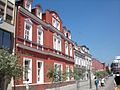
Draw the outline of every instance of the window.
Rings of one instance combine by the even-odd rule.
[[[12,34],[1,29],[0,30],[0,48],[9,49],[7,50],[12,50],[13,46],[12,44],[13,42],[13,35]]]
[[[29,11],[31,12],[31,2],[28,0],[26,0],[25,4],[25,8]]]
[[[44,78],[43,77],[43,61],[38,60],[37,63],[37,83],[43,83]]]
[[[71,73],[75,72],[73,70],[73,66],[70,66],[70,73]],[[71,79],[72,80],[75,78],[72,76]]]
[[[25,21],[24,26],[24,37],[27,41],[28,40],[32,41],[32,26],[31,22],[27,21]]]
[[[53,47],[56,51],[57,50],[61,51],[61,37],[56,35],[57,34],[54,34],[53,39],[54,39],[53,42]]]
[[[61,81],[62,79],[61,74],[62,76],[62,64],[56,63],[54,63],[54,66],[56,74],[56,80],[54,81],[58,82],[56,81]]]
[[[69,67],[70,66],[66,65],[66,80],[67,80],[71,79],[69,77]]]
[[[7,14],[6,15],[6,22],[11,24],[12,18],[13,17]]]
[[[40,26],[37,31],[37,43],[43,45],[43,30],[41,26]]]
[[[59,30],[60,30],[60,23],[54,16],[52,19],[52,25]]]
[[[37,11],[37,15],[41,20],[42,18],[42,11],[38,9]]]
[[[72,45],[70,43],[70,56],[72,56]]]
[[[58,50],[61,51],[61,40],[62,39],[58,38]]]
[[[25,81],[29,81],[27,82],[32,83],[32,59],[24,58],[24,63],[23,63],[25,71],[24,69],[23,77],[24,75],[23,80]]]
[[[68,42],[66,40],[65,45],[65,54],[68,55]]]
[[[56,21],[56,27],[59,31],[60,29],[60,22],[58,21]]]
[[[0,17],[4,15],[5,3],[4,3],[0,1]]]
[[[58,50],[57,49],[57,39],[58,38],[54,37],[54,49]]]

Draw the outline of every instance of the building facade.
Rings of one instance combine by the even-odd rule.
[[[0,0],[0,49],[6,49],[7,50],[11,53],[13,53],[14,49],[14,43],[15,29],[15,17],[16,19],[15,14],[16,16],[15,7],[15,0]],[[0,77],[0,89],[1,90],[3,90],[2,86],[5,84],[1,82],[2,81]],[[9,85],[11,87],[9,84],[8,87],[9,89]]]
[[[84,76],[82,79],[84,80],[88,80],[89,78],[89,70],[93,69],[91,68],[92,66],[92,58],[91,60],[92,57],[89,51],[89,47],[88,49],[85,45],[81,46],[75,45],[74,51],[75,53],[74,54],[75,66],[78,68],[83,69],[84,67],[85,71]]]
[[[3,48],[8,50],[12,52],[13,50],[14,44],[13,46],[14,41],[15,27],[15,0],[0,0],[0,48]]]
[[[95,59],[97,58],[92,58],[92,69],[95,71],[102,71],[106,69],[105,63],[100,62],[100,60]]]
[[[18,7],[17,12],[16,32],[16,48],[15,46],[16,53],[19,53],[20,57],[22,63],[24,68],[30,68],[26,70],[28,71],[27,72],[23,72],[23,77],[22,79],[17,81],[16,84],[16,86],[17,90],[20,90],[24,88],[26,83],[29,83],[30,90],[44,90],[42,86],[47,83],[49,83],[49,79],[47,76],[47,72],[48,72],[50,68],[53,68],[60,67],[56,70],[63,72],[69,71],[70,69],[73,70],[74,66],[74,53],[73,49],[74,45],[72,40],[71,39],[71,33],[64,27],[63,26],[62,21],[59,16],[55,11],[50,10],[46,10],[45,13],[42,13],[40,5],[36,5],[33,9],[31,8],[32,0],[21,0],[17,2]],[[70,78],[68,75],[67,80],[68,81],[73,80],[73,78]]]

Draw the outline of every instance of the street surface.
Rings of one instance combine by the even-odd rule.
[[[107,82],[106,80],[106,84],[104,88],[104,89],[101,90],[113,90],[114,88],[114,77],[110,77],[108,80]]]
[[[77,83],[70,85],[68,85],[64,87],[60,87],[49,89],[45,89],[47,90],[96,90],[94,82],[94,79],[92,82],[92,88],[90,89],[90,85],[89,81],[80,81],[78,85]],[[109,77],[106,81],[106,82],[104,87],[99,87],[99,90],[113,90],[114,86],[114,77]]]
[[[109,77],[106,82],[105,87],[99,87],[99,90],[113,90],[114,88],[114,77]],[[93,81],[92,88],[93,89],[89,89],[89,85],[88,85],[85,87],[80,87],[82,88],[78,90],[96,90],[95,87],[94,83]]]

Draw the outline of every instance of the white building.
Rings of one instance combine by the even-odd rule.
[[[78,68],[85,68],[86,72],[85,71],[83,80],[88,80],[89,76],[89,71],[91,70],[92,64],[92,58],[90,57],[92,57],[89,51],[89,47],[88,49],[85,45],[81,46],[75,45],[75,50],[74,48],[75,54],[74,53],[75,66]]]

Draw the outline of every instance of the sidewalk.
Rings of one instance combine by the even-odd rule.
[[[89,80],[85,81],[79,81],[78,85],[77,86],[77,82],[73,84],[64,86],[63,87],[59,87],[50,89],[45,89],[47,90],[95,90],[94,80],[93,82],[92,80],[92,88],[90,89],[90,85]]]
[[[89,80],[87,81],[85,81],[79,82],[80,87],[79,90],[96,90],[94,82],[94,80],[92,80],[92,88],[90,88],[90,84]]]
[[[76,83],[68,85],[62,87],[58,87],[50,89],[45,89],[47,90],[96,90],[95,84],[93,79],[92,82],[92,88],[90,89],[90,84],[89,80],[85,81],[79,81],[77,85],[77,80]],[[105,84],[105,87],[99,87],[99,90],[113,90],[114,86],[113,85],[113,78],[111,77],[112,78],[108,78]]]

